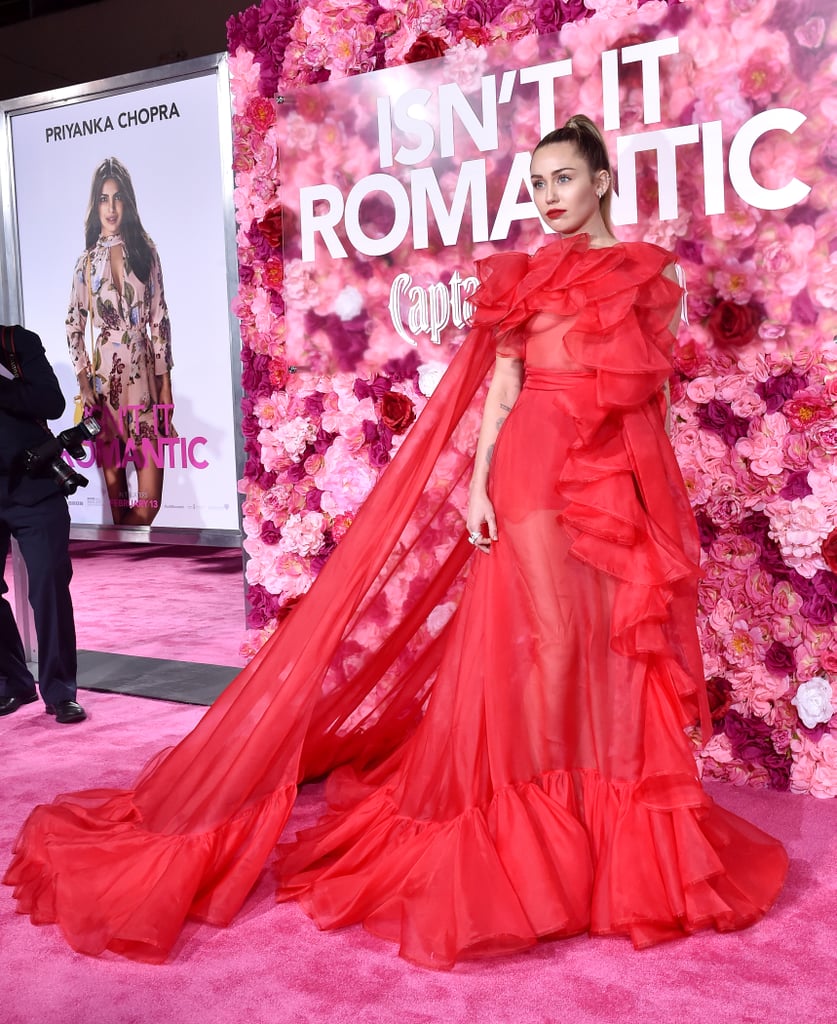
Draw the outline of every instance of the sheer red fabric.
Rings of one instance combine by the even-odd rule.
[[[319,825],[277,851],[278,898],[296,898],[322,928],[360,922],[419,964],[445,968],[462,958],[504,953],[574,932],[623,933],[639,947],[709,926],[725,931],[752,923],[768,908],[783,882],[787,856],[775,839],[716,807],[701,790],[683,724],[708,717],[694,620],[698,546],[688,501],[663,428],[658,390],[670,374],[668,325],[681,291],[661,273],[671,256],[642,242],[597,250],[584,236],[553,242],[534,255],[504,254],[482,261],[473,329],[407,440],[310,592],[187,738],[148,766],[133,790],[74,793],[35,809],[25,824],[5,879],[34,922],[58,922],[73,948],[93,954],[108,949],[145,961],[164,960],[187,916],[225,925],[235,915],[279,838],[301,780],[329,773],[330,812]],[[472,553],[461,517],[483,384],[499,341],[501,352],[524,357],[525,385],[497,440],[489,482],[501,536],[488,556]]]

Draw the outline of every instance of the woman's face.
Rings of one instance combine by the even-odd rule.
[[[587,163],[570,141],[546,145],[533,155],[530,172],[534,199],[538,211],[545,225],[565,236],[587,231],[594,237],[606,230],[601,215],[597,190],[607,188],[607,172],[600,171],[593,175]]]
[[[98,205],[101,233],[105,236],[112,236],[118,234],[121,226],[123,214],[123,201],[117,182],[112,179],[105,179],[98,201]]]

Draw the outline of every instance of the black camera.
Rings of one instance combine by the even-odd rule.
[[[74,494],[79,486],[87,487],[88,479],[76,471],[60,456],[65,449],[73,458],[80,459],[85,456],[84,441],[93,439],[102,430],[99,422],[94,417],[87,417],[78,424],[59,433],[37,447],[26,449],[23,454],[23,472],[27,475],[44,475],[44,469],[52,476],[62,493],[67,496]]]

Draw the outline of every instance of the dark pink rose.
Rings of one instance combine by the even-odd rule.
[[[771,740],[772,727],[763,719],[756,717],[745,717],[735,710],[730,710],[725,717],[725,732],[729,739],[734,755],[745,763],[752,762],[761,763],[765,756],[774,753]]]
[[[806,496],[811,493],[811,489],[808,479],[808,475],[807,471],[796,471],[790,473],[783,487],[780,492],[781,497],[787,500],[792,500]]]
[[[795,662],[792,649],[778,641],[774,641],[768,649],[765,658],[765,666],[769,672],[774,675],[781,676],[787,675],[792,672],[795,666]]]
[[[281,531],[271,520],[265,520],[262,524],[260,531],[260,539],[270,546],[278,543],[281,538]]]

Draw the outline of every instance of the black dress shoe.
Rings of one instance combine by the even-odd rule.
[[[64,724],[78,722],[85,720],[87,716],[83,708],[76,701],[70,700],[65,700],[53,705],[46,705],[46,712],[55,716],[57,722]]]
[[[13,713],[23,706],[34,702],[38,700],[37,693],[22,697],[8,696],[0,697],[0,716],[8,715]]]

